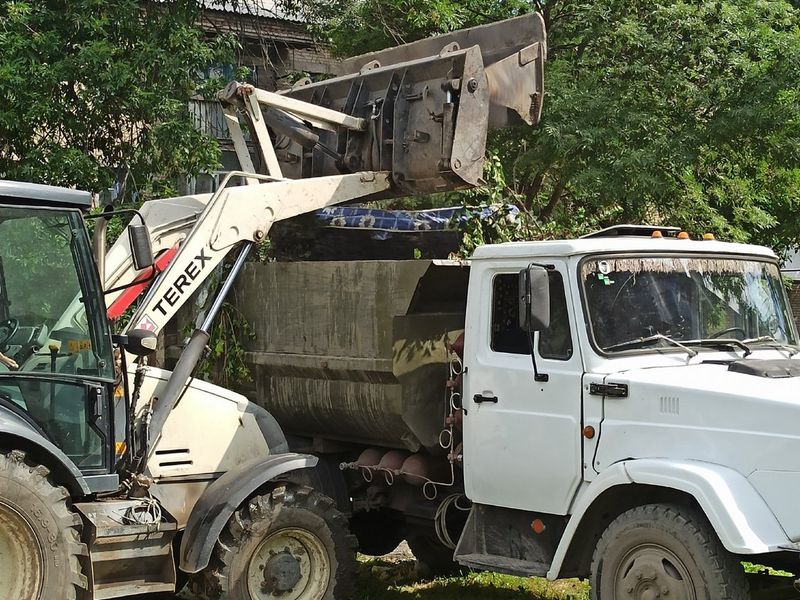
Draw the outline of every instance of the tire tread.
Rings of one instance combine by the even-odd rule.
[[[610,545],[616,541],[617,531],[629,524],[640,522],[660,522],[665,529],[670,528],[674,531],[680,531],[699,546],[708,560],[710,580],[708,584],[718,586],[719,594],[712,600],[750,600],[749,587],[741,565],[736,557],[725,549],[703,514],[694,509],[671,504],[651,504],[634,508],[621,514],[607,527],[596,546],[591,565],[592,600],[612,600],[599,597],[597,574],[601,569],[604,556]]]
[[[349,598],[352,592],[352,583],[357,543],[355,536],[350,534],[345,517],[337,510],[333,501],[311,487],[280,484],[269,492],[250,498],[233,514],[215,546],[209,566],[200,573],[192,577],[190,584],[194,594],[202,600],[212,600],[229,597],[229,592],[235,583],[231,579],[231,568],[245,540],[251,535],[256,535],[269,529],[273,517],[285,507],[306,509],[325,521],[332,531],[338,564],[335,593],[336,600]]]
[[[52,481],[50,469],[32,460],[21,450],[15,449],[8,451],[0,451],[0,472],[5,471],[11,474],[12,479],[34,492],[49,508],[64,539],[67,555],[68,569],[66,575],[67,589],[63,590],[63,600],[75,600],[83,595],[88,588],[88,580],[81,567],[80,559],[88,556],[88,549],[81,541],[80,534],[82,527],[81,517],[70,509],[70,498],[66,489]]]

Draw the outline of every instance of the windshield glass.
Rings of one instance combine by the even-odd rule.
[[[651,341],[656,345],[677,349],[674,344],[663,343],[662,335],[677,341],[720,339],[757,340],[790,345],[797,344],[797,335],[788,305],[780,272],[775,264],[752,259],[648,256],[644,257],[614,257],[590,259],[582,262],[581,275],[588,311],[590,329],[598,349],[604,352],[620,352],[632,349],[637,341]]]
[[[53,372],[72,375],[108,378],[113,378],[110,342],[100,319],[104,316],[93,273],[87,269],[92,265],[88,239],[80,215],[76,212],[3,206],[0,210],[0,354],[0,375],[13,371],[44,373]]]

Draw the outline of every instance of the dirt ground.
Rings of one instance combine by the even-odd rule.
[[[356,593],[353,600],[589,600],[589,589],[587,583],[574,580],[551,582],[534,578],[520,578],[490,573],[465,573],[455,577],[430,579],[421,578],[417,570],[416,561],[405,541],[394,552],[378,558],[360,557]],[[778,579],[751,571],[750,580],[753,600],[800,600],[800,596],[791,585],[792,578],[782,577]],[[140,596],[140,600],[197,600],[187,590],[177,595]],[[775,581],[783,583],[774,588]]]
[[[415,576],[415,559],[407,543],[403,542],[393,552],[375,560],[361,560],[359,566],[361,571],[360,578],[374,578],[378,582],[401,578],[405,580]],[[186,590],[177,595],[164,595],[164,594],[140,596],[138,600],[195,600],[192,594]]]
[[[569,581],[552,583],[541,580],[525,579],[487,573],[472,573],[448,578],[424,579],[418,574],[416,561],[407,543],[403,542],[392,553],[376,558],[360,556],[356,590],[353,600],[588,600],[588,590],[584,584],[576,581]],[[197,600],[186,590],[177,595],[158,595],[140,596],[141,600]]]

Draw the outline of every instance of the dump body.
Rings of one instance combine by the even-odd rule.
[[[238,305],[248,322],[253,324],[255,336],[248,349],[247,360],[254,378],[248,389],[241,390],[273,414],[287,433],[314,438],[413,450],[437,448],[445,410],[445,383],[448,376],[448,343],[453,343],[464,327],[468,268],[462,264],[445,261],[412,260],[408,261],[346,261],[248,264],[238,282]]]

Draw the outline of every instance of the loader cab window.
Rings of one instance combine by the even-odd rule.
[[[0,351],[18,364],[18,372],[51,373],[113,379],[113,363],[104,312],[94,276],[89,244],[80,215],[76,212],[24,207],[0,207]],[[10,371],[0,364],[0,376]]]
[[[64,452],[85,474],[107,473],[111,463],[111,430],[108,385],[113,376],[113,358],[104,307],[93,265],[89,240],[79,212],[28,207],[0,207],[0,352],[17,363],[17,368],[0,365],[0,404],[4,409],[18,414]]]
[[[530,346],[527,333],[518,324],[519,297],[518,292],[518,274],[497,274],[493,280],[491,346],[495,352],[530,355]],[[554,270],[549,273],[549,281],[551,304],[551,312],[550,327],[538,334],[538,353],[543,358],[559,360],[568,360],[572,355],[573,351],[564,284],[562,274]]]

